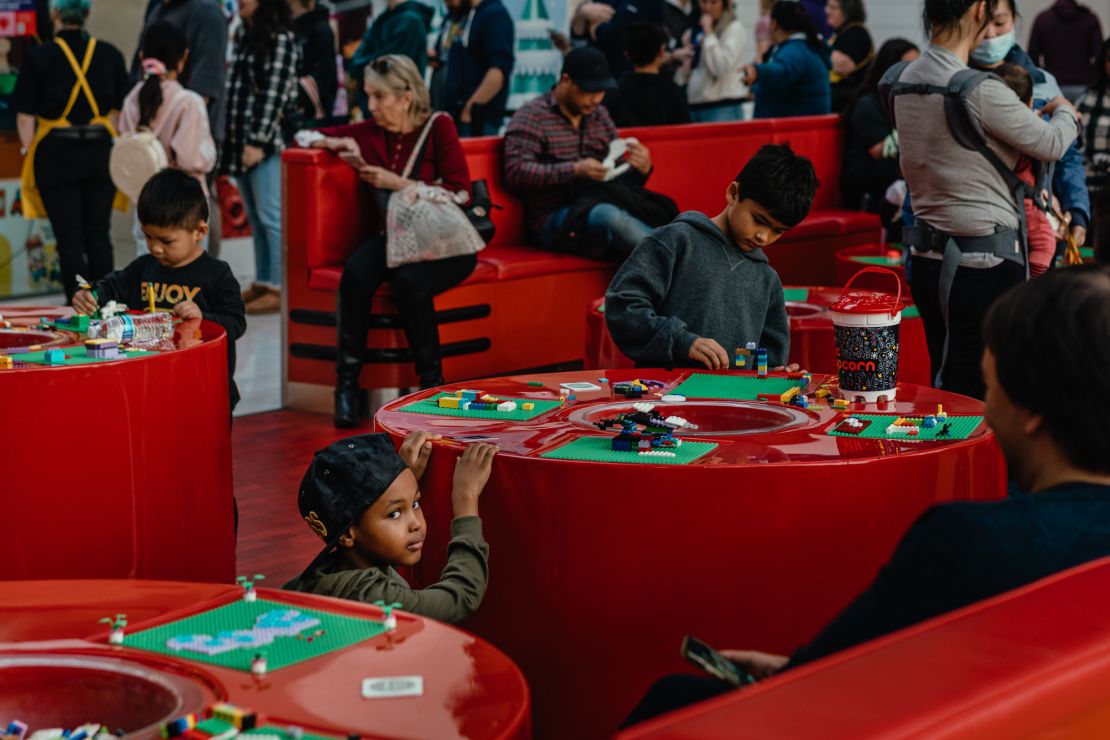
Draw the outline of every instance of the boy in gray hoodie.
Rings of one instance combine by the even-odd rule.
[[[767,349],[771,366],[786,366],[789,350],[789,327],[781,281],[762,251],[808,215],[818,184],[811,161],[797,155],[785,145],[764,145],[727,187],[725,210],[711,218],[695,210],[683,213],[673,222],[652,232],[636,249],[618,271],[606,293],[605,314],[609,331],[620,349],[641,367],[665,367],[702,366],[712,369],[728,369],[732,349],[753,341]]]

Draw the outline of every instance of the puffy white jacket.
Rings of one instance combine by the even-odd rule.
[[[713,33],[703,36],[698,66],[689,72],[688,80],[679,79],[679,84],[686,83],[689,104],[708,103],[745,97],[748,93],[747,87],[743,84],[740,69],[747,40],[746,29],[739,19],[735,19],[720,33]]]

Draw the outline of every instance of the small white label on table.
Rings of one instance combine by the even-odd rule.
[[[561,383],[560,387],[573,391],[586,391],[601,390],[601,387],[589,382],[572,382],[568,383]]]
[[[397,676],[393,677],[365,678],[362,684],[362,696],[367,699],[423,696],[423,676]]]

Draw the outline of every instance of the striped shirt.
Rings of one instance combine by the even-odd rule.
[[[580,120],[580,128],[576,128],[559,108],[552,92],[548,92],[526,104],[511,119],[504,137],[504,158],[505,176],[509,186],[523,191],[527,227],[534,236],[551,213],[570,204],[572,200],[571,185],[575,178],[574,163],[584,158],[605,159],[611,141],[618,138],[617,130],[604,106],[597,106],[591,113]]]
[[[298,101],[297,81],[300,62],[300,50],[291,31],[282,31],[274,37],[271,53],[264,59],[258,59],[245,44],[241,34],[237,41],[227,85],[228,112],[226,133],[220,156],[219,173],[239,176],[244,173],[241,160],[244,147],[248,145],[262,149],[265,157],[281,152],[285,145],[282,130],[282,119],[296,108]]]

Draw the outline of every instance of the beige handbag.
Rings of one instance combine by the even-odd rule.
[[[391,194],[388,201],[386,220],[386,262],[389,269],[416,262],[439,260],[478,253],[486,244],[461,208],[470,197],[467,192],[453,193],[438,185],[417,182]],[[446,114],[434,113],[427,121],[401,176],[407,180],[422,156],[430,131],[437,117]]]

